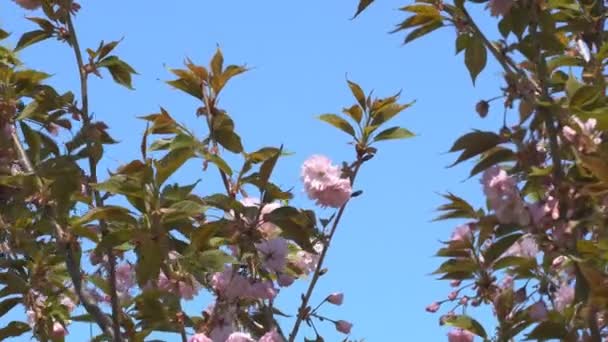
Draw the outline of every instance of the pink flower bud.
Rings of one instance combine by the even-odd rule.
[[[460,280],[451,280],[450,285],[452,287],[456,287],[460,286],[460,285],[462,281]]]
[[[346,334],[350,334],[352,326],[353,325],[349,322],[342,320],[338,320],[340,321],[335,322],[336,330],[342,333]]]
[[[344,297],[343,293],[333,293],[327,297],[327,301],[332,304],[337,305],[341,305],[343,302],[343,297]]]
[[[438,302],[434,302],[432,303],[426,307],[426,311],[432,313],[434,313],[438,311],[440,307],[440,304]]]
[[[448,299],[452,301],[456,299],[458,295],[458,291],[453,291],[448,294]]]
[[[58,322],[53,323],[52,337],[57,338],[59,338],[64,337],[68,335],[68,332],[62,324]]]
[[[469,298],[467,296],[463,296],[460,300],[459,303],[462,305],[467,305],[468,303]]]

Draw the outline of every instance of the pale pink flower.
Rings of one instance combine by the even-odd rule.
[[[601,144],[602,141],[601,136],[601,131],[596,130],[597,120],[594,118],[590,118],[585,122],[583,122],[577,117],[573,115],[572,120],[578,127],[578,131],[569,126],[564,126],[562,133],[565,139],[575,145],[579,152],[588,153],[592,153],[597,151],[597,146]]]
[[[188,339],[188,342],[214,342],[204,334],[202,333],[197,333]]]
[[[68,331],[67,330],[62,324],[58,322],[54,322],[53,326],[52,335],[55,338],[59,338],[64,337],[68,335]]]
[[[573,288],[564,283],[557,290],[554,294],[555,298],[554,297],[555,309],[561,312],[573,302],[575,292]]]
[[[29,309],[29,310],[26,311],[27,321],[29,326],[33,329],[35,326],[37,322],[38,318],[37,316],[38,316],[34,310]]]
[[[241,332],[234,332],[227,338],[225,342],[255,342],[255,341],[251,336],[250,334]]]
[[[286,265],[287,261],[288,247],[288,243],[286,239],[280,238],[276,238],[271,240],[255,244],[256,247],[261,256],[263,265],[268,271],[273,272],[279,272],[283,271]]]
[[[210,337],[214,342],[219,341],[226,341],[229,337],[234,331],[233,320],[227,316],[223,316],[218,319],[210,334]]]
[[[507,224],[516,223],[523,226],[530,224],[530,215],[519,193],[515,179],[507,174],[506,172],[497,166],[493,166],[485,171],[482,177],[483,190],[488,200],[490,208],[494,210],[497,218],[500,223]]]
[[[340,320],[335,322],[336,330],[342,333],[346,334],[350,334],[353,325],[352,324],[352,323],[342,320]]]
[[[294,282],[295,281],[294,277],[293,277],[283,273],[278,275],[277,280],[278,285],[282,287],[287,287],[291,286]]]
[[[535,321],[541,321],[545,320],[548,316],[548,311],[545,304],[545,303],[541,300],[531,305],[528,309],[528,314],[531,319]]]
[[[281,336],[277,331],[278,330],[274,329],[268,332],[260,338],[258,342],[284,342],[283,338]]]
[[[513,256],[527,258],[535,258],[538,253],[538,246],[536,242],[532,236],[528,235],[524,235],[524,236],[514,243],[502,256]]]
[[[344,297],[343,293],[337,292],[338,293],[333,293],[328,296],[327,299],[328,302],[335,305],[340,305],[343,303],[343,299]]]
[[[341,173],[338,167],[332,164],[331,160],[324,156],[314,155],[305,161],[302,167],[301,177],[304,183],[304,186],[309,198],[316,201],[317,205],[324,207],[329,207],[338,208],[347,202],[352,192],[352,188],[349,180],[341,177]]]
[[[490,0],[485,8],[489,8],[490,10],[491,15],[495,17],[502,16],[506,15],[510,10],[514,4],[514,0]]]
[[[212,287],[219,296],[231,300],[246,296],[250,291],[250,284],[246,278],[239,274],[234,272],[231,267],[226,267],[225,271],[216,273],[212,276],[211,283]]]
[[[463,224],[465,225],[460,225],[455,228],[451,236],[451,241],[470,241],[472,238],[472,233],[469,224]]]
[[[116,275],[116,291],[126,293],[136,284],[135,277],[135,271],[132,265],[128,263],[126,263],[117,266],[115,271]]]
[[[191,275],[189,280],[178,280],[170,279],[161,271],[157,284],[158,288],[163,290],[174,294],[186,300],[191,300],[197,295],[199,291],[200,285]]]
[[[60,304],[67,308],[69,312],[71,312],[76,308],[76,304],[74,302],[71,298],[67,296],[63,296],[60,301]]]
[[[319,255],[304,251],[298,251],[295,255],[292,261],[296,267],[302,271],[303,273],[308,274],[314,271],[317,265],[319,259]]]
[[[41,1],[39,0],[12,0],[20,6],[25,9],[32,10],[39,8],[41,5]]]
[[[474,341],[474,335],[470,332],[466,330],[460,329],[452,329],[448,334],[448,341],[451,342],[470,342]]]
[[[267,203],[263,205],[259,214],[260,220],[256,223],[257,229],[261,232],[264,237],[269,238],[275,237],[280,231],[279,227],[272,223],[268,221],[265,217],[273,211],[281,206],[281,204],[275,202],[273,203]],[[259,208],[261,205],[260,199],[253,197],[245,197],[239,201],[246,207],[255,207]],[[245,222],[251,224],[247,218],[244,218]]]
[[[274,287],[272,281],[261,281],[253,283],[250,287],[249,294],[252,298],[256,298],[270,300],[274,299],[277,295],[277,291]]]

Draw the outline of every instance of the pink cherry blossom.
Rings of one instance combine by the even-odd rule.
[[[483,190],[488,200],[490,208],[494,210],[498,221],[504,224],[516,223],[523,226],[530,224],[530,215],[526,206],[519,193],[515,179],[497,166],[493,166],[485,171],[482,177]]]
[[[52,335],[55,338],[59,338],[64,337],[68,335],[68,331],[67,330],[62,324],[58,322],[54,322],[53,326]]]
[[[344,297],[343,293],[337,292],[338,293],[333,293],[328,296],[327,299],[328,302],[335,305],[340,305],[343,303],[343,299]]]
[[[129,291],[136,283],[135,278],[135,270],[131,264],[126,263],[117,266],[115,271],[116,273],[116,287],[117,291],[125,293]]]
[[[41,1],[39,0],[12,0],[20,6],[25,9],[32,10],[39,8],[41,5]]]
[[[251,336],[250,334],[241,332],[233,332],[228,338],[225,342],[255,342],[255,341]]]
[[[180,279],[178,280],[174,279],[170,279],[161,271],[157,284],[158,288],[159,288],[165,291],[170,292],[186,300],[190,300],[194,298],[199,292],[200,284],[191,276],[189,276],[189,279]]]
[[[451,342],[470,342],[474,341],[474,335],[470,332],[466,330],[460,329],[452,329],[448,334],[448,341]]]
[[[261,219],[257,223],[257,228],[262,234],[266,238],[271,238],[275,237],[279,234],[280,230],[276,225],[270,222],[266,218],[266,216],[276,209],[282,206],[280,203],[267,203],[262,206],[260,200],[254,197],[244,197],[240,202],[246,207],[262,207],[259,215]],[[251,224],[248,219],[245,218],[245,222]]]
[[[274,287],[272,281],[261,281],[251,284],[249,294],[252,298],[271,300],[275,298],[277,294],[277,290]]]
[[[63,296],[60,301],[60,304],[67,308],[69,312],[71,312],[76,308],[76,304],[74,302],[71,298],[67,296]]]
[[[451,241],[470,241],[472,238],[472,234],[471,229],[469,224],[465,224],[463,225],[457,226],[454,230],[451,237]]]
[[[338,167],[332,164],[331,160],[324,156],[314,155],[305,161],[302,167],[301,177],[304,183],[304,186],[309,198],[316,201],[317,205],[324,207],[338,208],[347,202],[352,192],[351,184],[349,180],[341,177],[341,173]]]
[[[295,280],[293,277],[286,274],[279,274],[277,278],[277,282],[279,286],[283,287],[287,287],[291,286],[294,282]]]
[[[319,259],[319,255],[304,251],[298,251],[295,255],[292,261],[295,265],[299,269],[306,274],[314,271],[317,265]]]
[[[528,309],[528,314],[531,319],[535,321],[541,321],[545,320],[548,316],[548,311],[545,304],[545,303],[541,300],[531,305]]]
[[[572,120],[578,129],[575,129],[569,126],[564,126],[562,129],[562,134],[564,138],[575,146],[579,152],[590,153],[597,151],[597,146],[601,144],[602,140],[600,131],[596,130],[597,121],[595,118],[591,118],[584,122],[582,122],[578,117],[572,117]]]
[[[488,3],[486,8],[489,8],[490,10],[491,15],[495,17],[502,16],[506,15],[510,10],[514,3],[514,0],[490,0]]]
[[[527,258],[535,258],[538,253],[538,246],[534,238],[530,235],[525,235],[514,243],[502,256],[513,256]]]
[[[255,244],[257,249],[260,254],[264,268],[271,272],[279,272],[283,271],[287,263],[288,245],[287,240],[280,238],[276,238],[271,240]]]
[[[250,285],[246,278],[239,274],[234,272],[231,267],[227,267],[223,272],[218,272],[213,275],[211,281],[212,287],[219,296],[231,300],[235,299],[239,297],[244,297],[250,290]]]
[[[202,333],[197,333],[188,339],[188,342],[214,342],[204,334]]]
[[[226,318],[221,318],[216,324],[212,330],[210,334],[210,338],[214,341],[226,341],[232,333],[234,331],[234,327],[232,321]]]
[[[274,329],[265,334],[260,338],[258,342],[284,342],[283,338],[281,336],[277,331],[278,330]]]
[[[340,320],[335,322],[336,330],[342,333],[346,334],[350,334],[351,330],[353,325],[349,322],[342,320]]]
[[[574,300],[574,288],[566,284],[562,284],[557,290],[554,294],[555,298],[554,297],[555,309],[558,311],[562,311],[571,304]]]

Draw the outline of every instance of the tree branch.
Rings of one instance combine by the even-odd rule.
[[[90,127],[91,122],[91,118],[89,114],[88,91],[88,76],[82,56],[76,32],[70,12],[68,10],[67,19],[67,23],[70,36],[70,40],[77,62],[80,79],[82,107],[80,111],[83,122],[83,129],[86,130]],[[111,247],[106,250],[108,260],[109,286],[111,302],[114,336],[113,340],[118,341],[122,341],[120,319],[121,311],[117,293],[116,282],[116,259]],[[97,164],[93,156],[89,155],[88,160],[90,175],[90,182],[94,183],[98,183],[97,170]],[[104,207],[103,199],[98,190],[93,190],[95,207]],[[100,220],[100,227],[103,235],[108,234],[108,228],[105,220]],[[87,141],[87,148],[91,148],[92,143]]]
[[[301,324],[308,314],[306,310],[308,306],[315,287],[321,275],[321,272],[323,268],[323,263],[327,254],[330,245],[346,207],[350,201],[348,201],[340,208],[334,221],[327,240],[323,245],[322,251],[312,279],[306,293],[303,298],[300,308],[299,308],[296,321],[289,335],[289,342],[294,342]],[[356,163],[351,180],[351,184],[354,185],[354,181],[362,164],[361,158]]]

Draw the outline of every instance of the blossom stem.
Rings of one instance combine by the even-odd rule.
[[[297,315],[296,321],[289,336],[289,342],[294,342],[296,338],[302,322],[308,315],[306,311],[311,297],[318,280],[320,278],[323,267],[323,263],[327,254],[329,247],[346,207],[350,201],[350,200],[341,206],[334,221],[327,240],[324,244],[313,276],[306,293],[302,299],[302,302]],[[358,172],[363,162],[360,157],[355,163],[355,166],[352,174],[351,185],[353,185]]]
[[[70,42],[74,52],[77,63],[80,78],[80,82],[82,107],[80,110],[83,122],[83,129],[87,130],[91,123],[91,118],[89,114],[88,89],[88,76],[82,56],[75,28],[72,19],[69,9],[66,18],[68,28],[70,35]],[[120,319],[121,311],[118,299],[116,284],[116,259],[111,247],[106,250],[108,259],[109,287],[109,294],[111,299],[112,317],[114,336],[113,341],[122,341],[120,326]],[[97,162],[93,156],[89,155],[88,160],[90,176],[90,183],[98,183],[97,170]],[[98,190],[93,190],[93,194],[95,203],[95,207],[104,207],[104,202]],[[104,235],[108,233],[108,227],[104,220],[99,220],[101,230]],[[91,142],[87,141],[87,148],[91,148]]]

